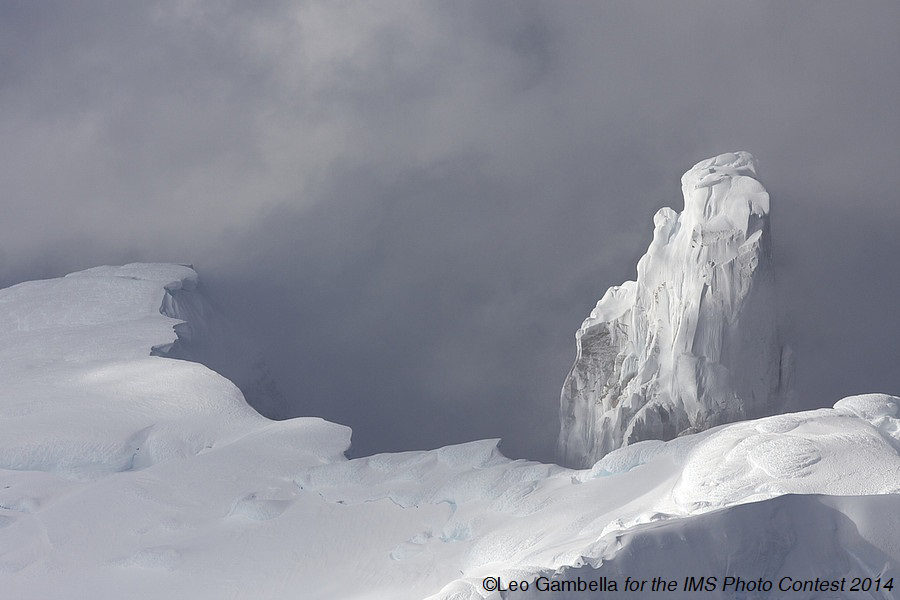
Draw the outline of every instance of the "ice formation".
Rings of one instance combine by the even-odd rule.
[[[499,600],[502,594],[483,588],[484,577],[533,581],[537,577],[665,577],[672,580],[703,573],[746,577],[896,577],[900,566],[900,397],[876,394],[846,398],[831,408],[729,424],[669,441],[643,441],[611,452],[586,471],[505,458],[495,439],[435,449],[346,459],[350,430],[314,417],[270,422],[248,407],[235,385],[203,366],[158,355],[177,338],[205,326],[194,270],[176,265],[129,265],[94,269],[58,279],[25,283],[0,291],[0,589],[4,598],[53,600],[104,599],[429,600]],[[658,594],[662,599],[690,598],[696,594]],[[186,325],[169,316],[174,314],[196,320]],[[813,600],[814,594],[795,593],[796,600]],[[851,600],[856,592],[831,596]],[[734,598],[710,592],[708,598]]]
[[[609,288],[576,334],[577,356],[561,394],[561,425],[557,451],[564,465],[587,467],[616,448],[647,439],[670,440],[682,434],[700,431],[724,423],[771,414],[779,407],[789,390],[790,352],[780,344],[776,330],[769,228],[769,196],[757,177],[755,160],[748,152],[727,153],[698,163],[681,178],[685,209],[680,213],[666,207],[655,213],[652,243],[637,265],[637,279]]]

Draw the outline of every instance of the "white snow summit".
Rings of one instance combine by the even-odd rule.
[[[647,439],[670,440],[681,434],[701,431],[717,425],[776,412],[789,390],[790,353],[780,344],[776,333],[769,226],[769,196],[757,177],[755,160],[748,152],[727,153],[698,163],[681,178],[685,209],[680,213],[666,207],[655,213],[652,243],[637,265],[637,279],[609,289],[576,334],[577,358],[561,393],[561,428],[557,450],[563,464],[586,467],[616,448]]]

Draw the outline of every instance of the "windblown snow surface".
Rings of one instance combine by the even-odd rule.
[[[874,394],[843,399],[832,408],[730,424],[668,442],[644,441],[610,453],[590,469],[576,470],[503,457],[494,439],[429,450],[346,460],[350,429],[314,417],[274,422],[257,415],[229,381],[198,364],[161,356],[186,326],[173,317],[203,318],[195,271],[178,265],[135,264],[93,269],[52,280],[25,283],[0,291],[0,597],[14,599],[469,599],[502,597],[481,587],[484,576],[530,581],[541,575],[592,577],[714,576],[826,578],[900,575],[900,398]],[[891,598],[890,591],[834,594],[792,593],[791,598]],[[713,592],[702,598],[772,597]],[[668,593],[652,597],[697,597],[697,593]]]

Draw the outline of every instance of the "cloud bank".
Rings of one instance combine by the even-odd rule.
[[[9,2],[0,9],[0,132],[0,184],[4,190],[0,226],[0,282],[8,284],[104,263],[153,260],[193,262],[226,312],[262,352],[284,400],[280,416],[315,414],[353,426],[356,452],[422,448],[482,437],[503,437],[507,454],[549,459],[555,437],[559,388],[574,355],[573,333],[605,288],[634,276],[635,264],[650,240],[652,214],[661,206],[681,207],[678,179],[696,161],[724,151],[746,149],[757,157],[773,203],[773,231],[786,336],[797,350],[799,395],[806,406],[824,406],[849,393],[900,390],[900,321],[894,318],[900,257],[900,118],[896,116],[899,6],[894,2],[847,3],[632,2],[193,2]]]

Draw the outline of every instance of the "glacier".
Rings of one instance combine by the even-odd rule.
[[[181,335],[201,329],[206,316],[195,270],[181,265],[134,264],[92,269],[56,279],[23,283],[0,291],[0,587],[5,597],[27,600],[99,599],[186,599],[497,600],[501,594],[483,588],[484,577],[533,581],[536,577],[663,576],[677,578],[704,572],[745,577],[891,577],[900,565],[900,397],[872,394],[843,399],[830,408],[726,424],[669,441],[647,440],[614,450],[586,470],[505,458],[492,439],[428,450],[346,459],[351,430],[312,416],[272,422],[253,411],[230,381],[201,365],[164,356]],[[664,598],[692,597],[688,594],[662,594]],[[796,592],[797,600],[820,597]],[[865,597],[891,598],[885,591]],[[709,598],[738,598],[710,592]]]
[[[683,212],[664,207],[655,214],[652,242],[637,266],[637,279],[608,289],[576,334],[576,359],[561,392],[558,455],[562,464],[585,468],[617,448],[648,439],[668,440],[722,424],[775,413],[790,395],[791,351],[780,343],[776,327],[773,272],[769,226],[769,196],[758,179],[755,159],[748,152],[733,152],[701,161],[682,176]]]

